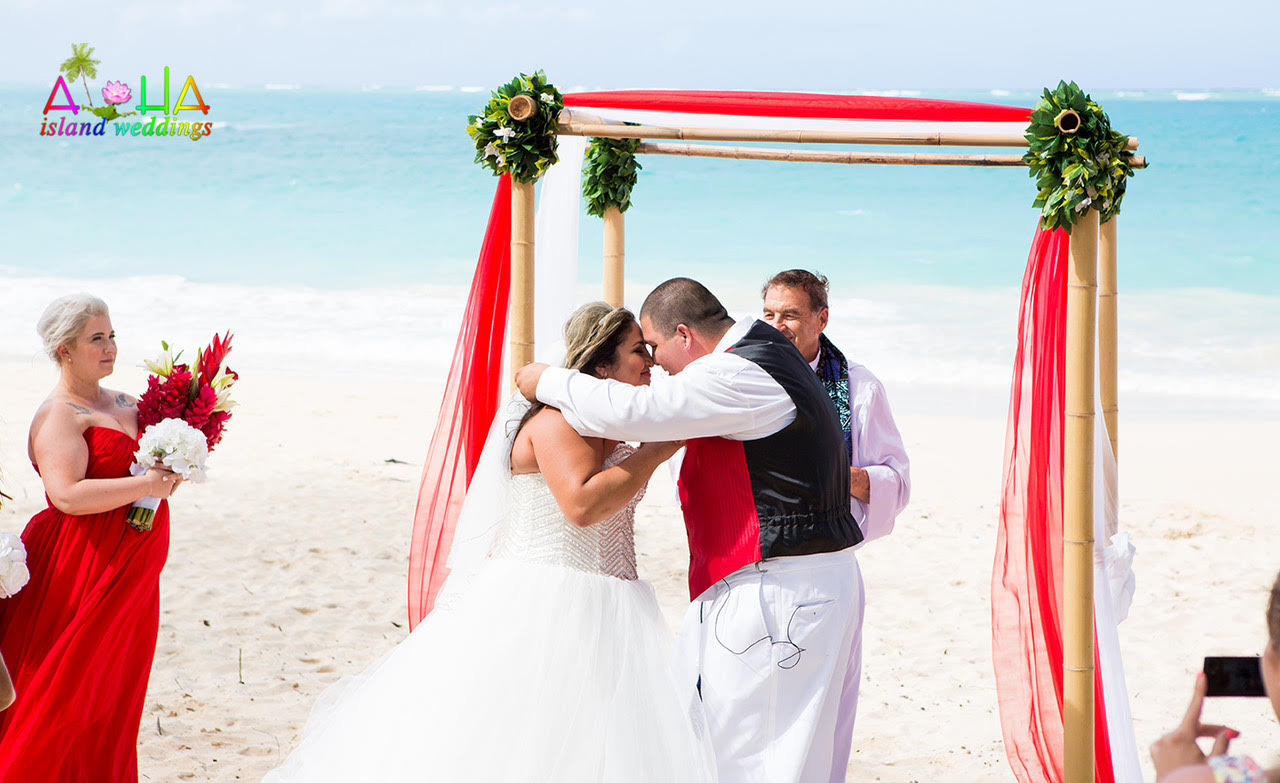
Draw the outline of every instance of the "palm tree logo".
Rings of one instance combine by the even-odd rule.
[[[92,97],[87,86],[87,78],[97,78],[97,67],[101,61],[91,58],[95,47],[89,47],[87,43],[73,44],[73,55],[61,64],[60,71],[64,73],[70,81],[80,78],[84,87],[91,108],[93,106]]]
[[[80,78],[88,99],[88,108],[91,113],[108,121],[134,114],[136,112],[121,112],[117,106],[131,99],[131,92],[128,85],[123,82],[108,81],[107,86],[101,90],[106,106],[94,107],[92,99],[92,94],[87,85],[87,78],[97,78],[97,67],[101,62],[92,57],[95,49],[86,43],[72,44],[73,54],[61,64],[59,70],[70,82]]]

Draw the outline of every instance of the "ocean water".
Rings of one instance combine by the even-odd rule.
[[[45,86],[0,86],[0,356],[29,358],[38,350],[30,325],[48,298],[72,287],[104,291],[120,324],[135,323],[139,336],[239,327],[249,362],[340,372],[402,372],[437,380],[446,367],[496,181],[473,163],[465,117],[486,102],[486,92],[231,88],[201,87],[215,128],[207,139],[40,137]],[[638,304],[647,285],[680,273],[705,280],[739,310],[755,309],[758,284],[778,269],[801,266],[825,271],[833,285],[833,334],[907,398],[928,407],[957,394],[976,410],[1004,404],[1021,274],[1035,221],[1033,182],[1021,168],[882,167],[706,160],[647,156],[627,219],[628,303]],[[1220,415],[1280,413],[1280,139],[1280,91],[1198,93],[1144,90],[1094,93],[1119,129],[1137,137],[1152,166],[1132,179],[1119,222],[1123,391],[1162,410]],[[594,296],[599,282],[600,221],[583,214],[580,248],[580,299]],[[921,96],[1033,105],[1034,92],[923,92]],[[120,299],[145,301],[144,311],[130,317]]]

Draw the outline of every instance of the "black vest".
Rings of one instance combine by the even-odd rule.
[[[764,438],[742,442],[759,522],[761,558],[838,551],[860,543],[864,536],[850,512],[849,477],[850,459],[838,417],[827,392],[808,363],[790,341],[770,325],[758,320],[729,351],[763,368],[787,393],[796,406],[796,419],[780,431]]]

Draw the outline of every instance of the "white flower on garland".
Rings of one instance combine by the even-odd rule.
[[[26,564],[26,552],[25,547],[20,537],[10,532],[0,532],[0,598],[8,598],[14,595],[26,585],[30,578],[30,574]]]
[[[541,100],[547,103],[554,103],[555,97],[551,93],[543,92],[540,96]]]
[[[159,466],[164,467],[195,483],[202,483],[206,478],[206,466],[208,455],[207,441],[204,434],[181,419],[168,418],[146,428],[139,442],[139,449],[134,455],[135,464],[131,468],[132,475],[144,475],[149,468]]]
[[[503,139],[504,143],[509,143],[511,138],[515,135],[516,131],[512,128],[500,127],[494,131],[495,136],[497,136]]]
[[[491,157],[501,157],[501,154],[493,143],[486,144],[484,151],[484,155],[486,158]]]

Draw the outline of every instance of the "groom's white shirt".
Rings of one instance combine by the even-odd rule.
[[[611,380],[604,380],[565,368],[547,368],[539,380],[536,396],[540,402],[559,408],[569,424],[580,434],[625,441],[663,441],[716,436],[745,441],[763,438],[782,430],[796,418],[796,407],[787,392],[763,368],[738,355],[725,352],[744,336],[757,319],[746,315],[737,319],[712,352],[693,361],[677,374],[658,379],[650,386],[635,386]]]

